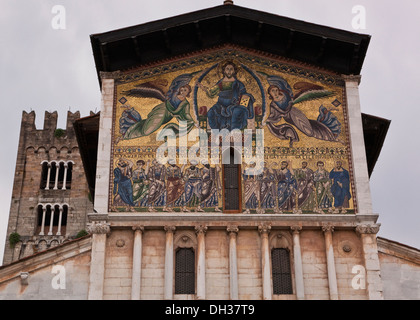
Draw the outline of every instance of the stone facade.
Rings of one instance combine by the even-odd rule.
[[[378,217],[372,210],[359,93],[360,76],[346,74],[228,43],[216,47],[136,68],[112,72],[99,71],[102,99],[98,137],[94,206],[90,199],[81,157],[72,124],[81,115],[68,112],[67,129],[57,130],[57,113],[46,113],[44,128],[38,131],[34,124],[35,112],[23,115],[7,236],[17,232],[22,238],[16,243],[6,242],[4,264],[0,269],[0,299],[174,300],[369,300],[419,298],[419,251],[375,237],[379,230]],[[246,178],[239,167],[222,167],[223,183],[213,184],[217,175],[203,162],[180,171],[158,164],[156,131],[165,125],[179,129],[181,120],[187,120],[189,128],[198,127],[212,135],[214,128],[265,130],[264,147],[261,151],[264,171],[261,177]],[[72,240],[81,229],[86,229],[90,235],[77,240]],[[219,91],[221,101],[228,99],[230,105],[222,106],[214,98]],[[315,165],[326,180],[314,180]],[[68,169],[72,172],[71,188],[66,187]],[[196,83],[195,100],[188,95],[193,91],[189,83]],[[235,97],[244,82],[248,91]],[[240,140],[252,139],[239,132]],[[217,112],[219,107],[227,107],[218,117]],[[222,75],[228,79],[214,85]],[[237,146],[229,143],[234,155]],[[235,67],[240,66],[241,72],[236,74]],[[187,284],[188,291],[178,287]],[[206,144],[203,154],[210,150]],[[325,120],[327,114],[332,123]]]
[[[73,121],[81,117],[79,112],[67,114],[67,124],[65,130],[57,129],[57,112],[45,112],[44,129],[37,129],[35,125],[35,111],[29,113],[23,112],[22,119],[11,205],[3,263],[7,264],[16,260],[62,243],[74,237],[81,230],[86,228],[86,212],[93,211],[93,205],[89,197],[89,193],[83,166],[76,137],[73,128]],[[42,208],[47,211],[47,207],[56,208],[53,219],[42,219]],[[12,249],[9,243],[9,234],[17,232],[21,239]],[[59,214],[63,216],[60,222],[61,228],[59,233],[57,217]],[[58,181],[60,162],[63,170]],[[56,169],[55,177],[50,173]],[[63,181],[64,177],[64,170],[67,181]],[[49,170],[47,179],[47,173],[42,170]],[[48,179],[49,185],[44,181]]]
[[[334,289],[331,285],[325,237],[325,228],[298,228],[301,251],[303,286],[304,294],[298,293],[298,273],[292,268],[293,293],[285,295],[272,294],[271,263],[268,268],[268,295],[264,287],[264,257],[263,233],[267,232],[268,248],[294,248],[293,237],[296,228],[272,227],[267,231],[262,231],[263,225],[251,227],[240,224],[235,234],[237,267],[232,269],[233,257],[230,253],[232,226],[228,230],[219,226],[208,227],[205,236],[205,285],[196,278],[196,285],[205,288],[202,292],[203,298],[213,300],[228,300],[236,294],[240,300],[294,300],[298,298],[309,300],[327,300],[333,298]],[[160,300],[165,299],[166,286],[165,281],[168,271],[167,233],[173,233],[173,240],[171,249],[174,253],[178,247],[198,246],[197,235],[193,227],[159,228],[150,226],[129,228],[119,226],[111,229],[101,227],[104,242],[103,278],[98,279],[102,285],[102,293],[93,299],[115,300],[122,299]],[[92,241],[98,241],[91,235],[78,240],[74,240],[7,265],[0,268],[0,295],[2,299],[86,299],[92,295],[92,273],[101,265],[97,263],[92,268]],[[332,244],[334,259],[337,300],[361,300],[374,299],[369,288],[368,266],[365,262],[361,234],[352,229],[334,228],[332,235]],[[420,251],[385,239],[377,240],[379,255],[384,299],[419,299]],[[197,294],[185,295],[174,294],[171,287],[169,299],[178,300],[197,299]],[[231,283],[232,272],[237,274],[237,285]],[[298,260],[292,253],[291,264],[293,268]],[[133,269],[138,258],[142,259],[137,270]],[[141,238],[134,241],[140,231]],[[139,243],[142,250],[136,253]]]

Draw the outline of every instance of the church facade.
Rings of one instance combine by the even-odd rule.
[[[101,112],[82,119],[70,114],[64,139],[53,124],[46,122],[43,130],[36,130],[32,122],[34,115],[24,113],[8,233],[20,236],[15,242],[6,241],[4,264],[0,269],[0,296],[10,299],[49,299],[218,300],[419,299],[420,251],[376,236],[380,227],[372,208],[369,179],[389,124],[386,120],[362,114],[358,90],[361,78],[360,74],[370,37],[298,21],[228,4],[150,23],[90,36],[102,92]],[[40,133],[41,140],[23,139],[31,131]],[[375,130],[368,130],[371,122],[375,123]]]

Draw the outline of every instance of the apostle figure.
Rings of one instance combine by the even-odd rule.
[[[149,191],[149,181],[147,180],[147,176],[149,168],[149,161],[145,170],[144,168],[145,164],[145,160],[139,160],[136,162],[137,168],[132,172],[133,192],[133,201],[137,203],[137,205],[143,207],[147,206],[147,202]]]
[[[323,161],[317,161],[317,169],[314,173],[315,193],[316,207],[313,212],[315,212],[323,214],[325,209],[331,211],[333,197],[331,193],[331,181],[329,177],[329,172],[325,169],[325,165]]]
[[[262,209],[271,209],[275,207],[276,193],[276,188],[275,173],[271,170],[265,161],[263,171],[261,178],[260,187],[260,197],[261,199],[260,204]]]
[[[260,198],[260,184],[259,175],[257,174],[258,170],[256,168],[256,163],[252,162],[246,170],[244,170],[243,177],[244,189],[244,193],[245,213],[250,213],[250,210],[259,208]]]
[[[190,161],[191,166],[185,169],[183,176],[185,183],[184,205],[182,210],[188,212],[187,206],[188,207],[200,206],[201,194],[202,180],[200,170],[197,166],[198,162],[199,161],[193,160]]]
[[[151,167],[148,174],[148,178],[150,182],[150,186],[148,198],[149,212],[155,212],[155,206],[164,206],[166,201],[166,192],[165,179],[166,171],[165,166],[160,164],[156,159],[154,159]]]
[[[114,170],[114,186],[113,190],[114,200],[114,204],[121,201],[128,205],[128,210],[132,211],[135,209],[131,208],[137,205],[133,202],[133,190],[131,178],[132,176],[132,163],[125,159],[118,159],[117,166]]]
[[[207,160],[202,160],[203,167],[201,170],[202,183],[201,192],[201,200],[200,205],[197,209],[198,213],[199,212],[205,211],[201,208],[206,207],[214,207],[216,212],[220,212],[218,195],[221,191],[222,186],[220,180],[220,169],[218,165],[211,167]]]
[[[291,211],[294,207],[293,206],[292,197],[293,191],[297,188],[297,184],[295,179],[293,175],[293,170],[291,167],[289,170],[289,162],[282,160],[280,169],[276,171],[277,187],[278,207],[280,211],[285,210]]]
[[[298,202],[298,207],[303,210],[309,210],[315,208],[314,189],[314,174],[312,169],[308,168],[308,164],[306,160],[301,163],[301,167],[294,170],[296,182],[297,182],[297,189],[293,197],[292,198],[295,204],[296,198]],[[297,199],[296,197],[296,193],[297,191]]]
[[[183,206],[184,182],[182,178],[182,169],[176,165],[176,159],[171,159],[168,161],[169,165],[166,170],[166,189],[167,193],[166,204],[164,211],[172,212],[174,207]]]
[[[330,173],[329,177],[332,181],[331,192],[334,197],[334,205],[335,209],[334,213],[346,213],[345,208],[349,208],[349,201],[351,197],[350,190],[350,179],[348,171],[342,167],[342,162],[337,160],[336,166]]]

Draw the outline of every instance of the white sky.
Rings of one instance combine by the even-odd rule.
[[[148,22],[223,4],[223,0],[181,0],[177,1],[161,0],[18,0],[0,0],[0,96],[1,100],[0,133],[0,144],[2,148],[0,179],[0,264],[2,263],[15,166],[22,111],[35,110],[37,129],[43,128],[44,111],[59,111],[58,127],[65,128],[67,111],[80,111],[82,117],[100,109],[100,94],[89,35]],[[420,212],[418,203],[420,176],[420,169],[415,160],[420,158],[420,144],[416,131],[420,126],[420,109],[416,101],[420,83],[419,53],[420,49],[420,2],[411,0],[392,1],[388,0],[234,0],[236,5],[345,30],[372,35],[363,69],[360,93],[362,112],[387,119],[392,121],[383,149],[371,179],[371,189],[374,212],[379,214],[380,231],[378,235],[401,243],[420,248]],[[56,5],[64,5],[66,16],[66,30],[54,30],[51,24],[54,16],[51,9]],[[353,30],[352,21],[356,14],[352,13],[352,7],[362,5],[366,10],[366,29]]]

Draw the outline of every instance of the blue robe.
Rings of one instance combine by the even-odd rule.
[[[282,209],[291,210],[292,208],[292,201],[291,197],[293,192],[297,187],[297,183],[295,179],[288,168],[284,173],[282,170],[278,170],[277,173],[278,185],[277,183],[278,203],[278,207]]]
[[[117,192],[119,194],[123,202],[127,203],[130,206],[135,206],[135,203],[133,201],[133,192],[131,179],[123,174],[120,168],[115,168],[114,171],[114,187],[113,192],[114,196]]]
[[[331,187],[331,192],[334,197],[334,207],[342,207],[345,199],[347,197],[348,201],[351,197],[350,190],[350,183],[349,172],[343,168],[342,171],[336,171],[334,168],[330,173],[329,178],[333,180],[333,183]],[[338,183],[339,181],[342,185],[342,188]]]
[[[254,111],[253,104],[255,100],[252,95],[247,94],[244,84],[236,79],[232,82],[232,86],[230,89],[223,86],[223,82],[221,79],[216,85],[220,90],[213,92],[214,95],[218,94],[218,101],[208,112],[208,122],[211,129],[220,129],[218,130],[226,129],[231,130],[238,129],[243,130],[247,125],[247,119],[252,119],[254,116]],[[240,105],[240,100],[243,95],[248,95],[250,99],[247,106]]]

